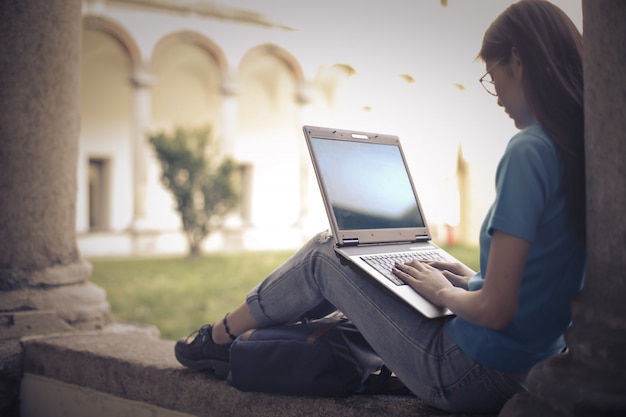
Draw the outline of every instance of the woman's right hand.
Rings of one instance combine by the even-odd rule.
[[[468,289],[468,282],[470,278],[474,276],[476,272],[461,263],[446,262],[438,261],[421,261],[441,271],[444,276],[456,287]]]

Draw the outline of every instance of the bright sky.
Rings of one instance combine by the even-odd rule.
[[[391,71],[418,75],[425,62],[429,63],[438,71],[454,71],[454,63],[459,62],[471,63],[477,54],[484,31],[494,18],[513,2],[508,0],[449,0],[447,8],[442,7],[439,0],[397,0],[375,1],[351,0],[321,0],[313,1],[291,0],[228,0],[228,6],[254,11],[263,15],[269,20],[296,29],[302,41],[310,47],[310,53],[318,56],[322,53],[329,62],[350,61],[356,68],[360,65],[373,66],[382,73]],[[582,25],[581,0],[554,0],[572,19],[581,29]]]
[[[375,106],[364,120],[355,120],[356,125],[340,127],[383,131],[400,135],[414,134],[418,125],[421,131],[435,131],[436,137],[443,128],[446,136],[467,136],[465,132],[476,132],[485,128],[489,122],[495,131],[506,128],[514,132],[511,121],[495,103],[495,99],[484,92],[477,81],[485,70],[483,63],[475,60],[486,28],[513,0],[448,0],[448,7],[442,7],[439,0],[395,0],[375,1],[353,0],[229,0],[225,5],[262,14],[267,20],[296,29],[293,33],[284,38],[284,46],[305,68],[317,68],[321,65],[347,64],[355,69],[357,76],[352,78],[351,93],[355,102]],[[581,0],[552,0],[561,8],[582,28]],[[399,78],[399,74],[406,74],[416,81],[409,86]],[[313,79],[316,74],[305,74],[306,78]]]

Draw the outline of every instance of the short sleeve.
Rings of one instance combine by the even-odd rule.
[[[559,163],[554,144],[544,135],[534,134],[532,128],[519,133],[511,139],[497,169],[496,178],[496,198],[488,224],[488,234],[492,234],[495,229],[534,243],[536,232],[549,197],[555,193],[555,189],[559,183]]]

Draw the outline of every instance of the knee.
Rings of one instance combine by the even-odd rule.
[[[320,244],[325,244],[332,240],[332,234],[329,230],[325,230],[327,231],[322,232],[317,235],[317,242]]]
[[[312,239],[312,243],[313,247],[311,249],[312,255],[322,255],[323,258],[329,258],[333,259],[337,257],[337,253],[334,251],[335,247],[332,232],[327,230],[320,233]]]
[[[308,254],[309,258],[317,264],[318,261],[325,263],[344,266],[349,264],[335,251],[335,244],[332,233],[327,230],[316,235],[309,243]]]

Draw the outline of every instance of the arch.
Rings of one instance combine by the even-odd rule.
[[[240,66],[248,60],[256,57],[269,55],[278,58],[281,62],[285,64],[288,69],[292,74],[297,83],[302,83],[304,79],[303,71],[300,65],[293,55],[284,49],[274,44],[263,44],[250,49],[243,57],[240,63]]]
[[[130,147],[133,142],[133,108],[134,90],[131,82],[133,75],[141,65],[140,53],[135,43],[125,30],[115,23],[98,17],[88,17],[84,21],[81,50],[81,129],[79,139],[79,172],[80,184],[77,195],[77,227],[81,230],[123,230],[132,219],[132,184],[127,180],[133,176],[133,167],[129,160]]]
[[[133,70],[142,67],[142,59],[140,49],[130,34],[119,24],[109,19],[94,15],[87,15],[83,17],[83,30],[90,30],[103,32],[110,36],[119,43],[129,57]]]
[[[271,131],[275,135],[277,129],[286,129],[289,124],[288,120],[296,120],[303,84],[303,71],[298,63],[291,54],[276,45],[264,44],[250,49],[241,59],[237,75],[243,91],[238,95],[239,105],[239,133],[251,131],[258,135],[259,130]]]
[[[155,45],[150,63],[154,75],[157,81],[151,90],[152,106],[152,121],[157,127],[167,129],[177,126],[186,126],[195,127],[209,125],[217,133],[221,127],[221,104],[225,74],[226,61],[218,47],[205,37],[190,31],[178,31],[165,36]]]
[[[253,167],[250,192],[250,203],[254,210],[251,214],[250,222],[260,228],[292,225],[296,223],[301,210],[298,199],[284,199],[285,195],[299,196],[300,190],[300,157],[301,148],[300,129],[301,93],[303,73],[300,66],[290,54],[281,48],[270,44],[264,44],[251,49],[244,54],[240,62],[237,75],[241,88],[237,97],[238,107],[238,121],[236,142],[233,147],[233,152],[237,159],[250,162]],[[274,203],[281,200],[279,205]]]
[[[184,30],[169,34],[160,39],[152,51],[151,61],[153,61],[155,57],[164,46],[173,43],[181,43],[190,44],[196,46],[205,52],[214,60],[222,75],[226,75],[228,71],[228,64],[224,54],[219,46],[207,37],[194,31],[188,30]]]

